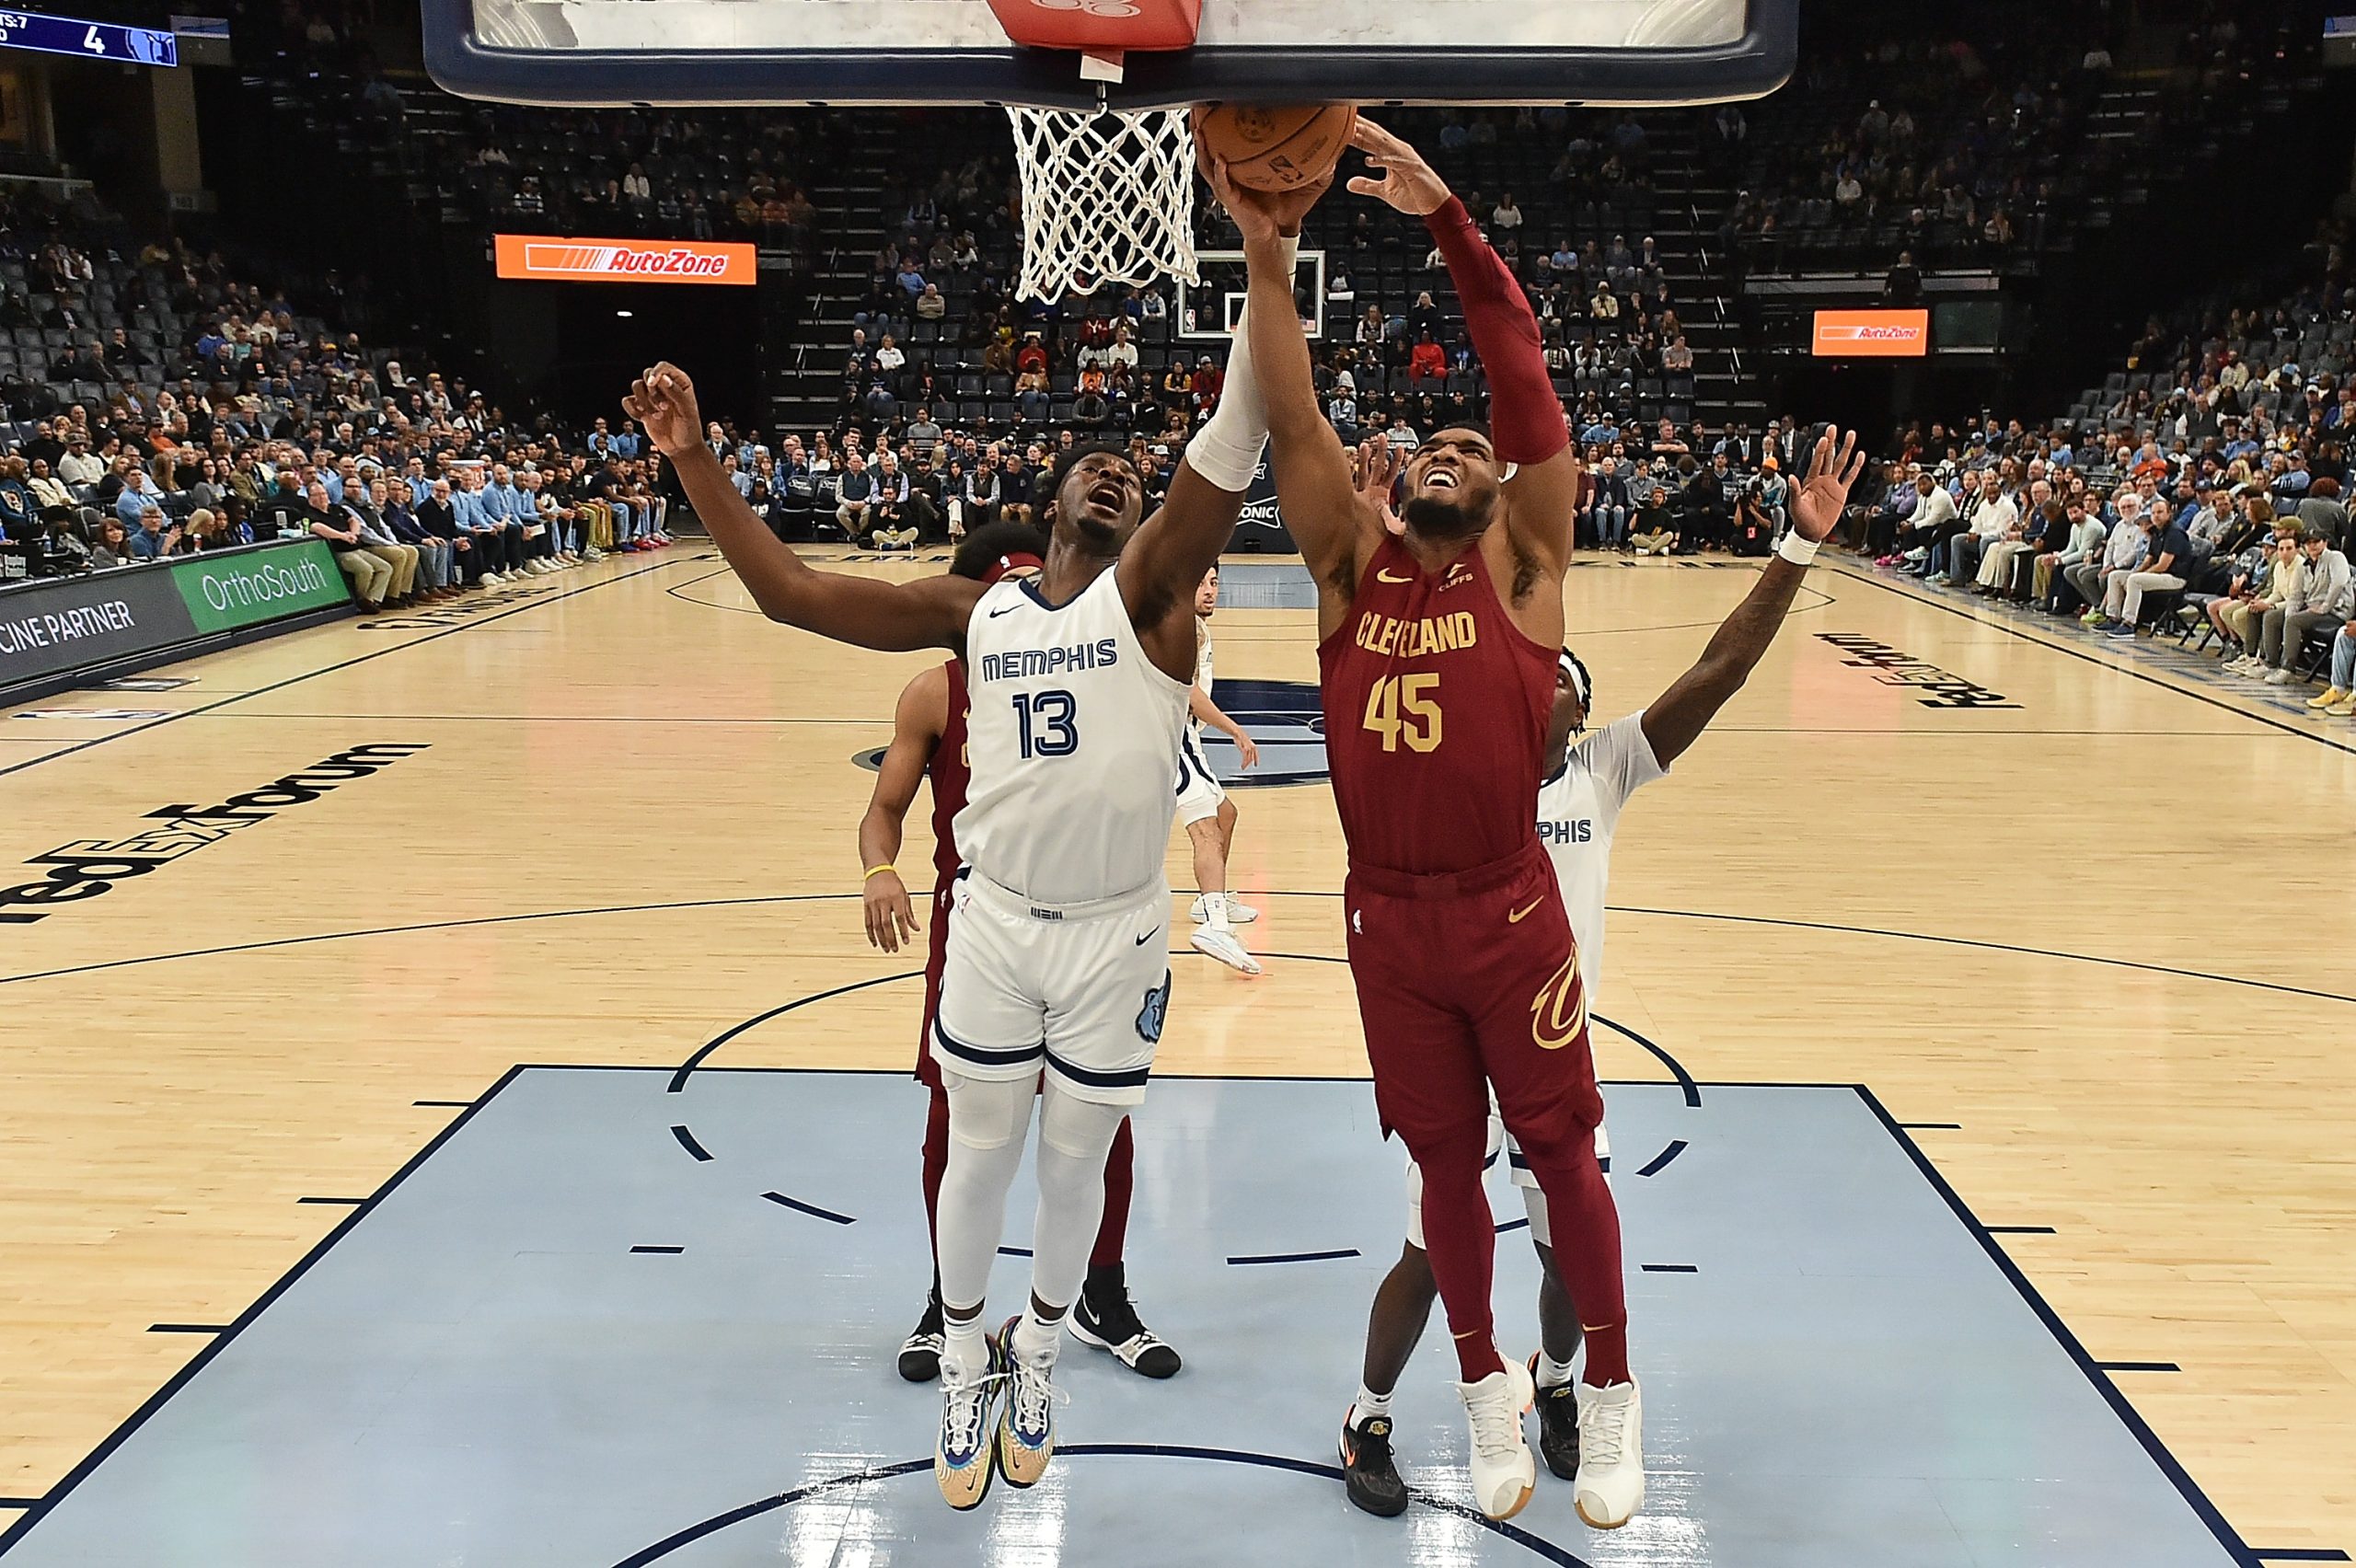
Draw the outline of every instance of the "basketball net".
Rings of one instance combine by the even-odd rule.
[[[1088,293],[1105,284],[1149,284],[1168,276],[1200,282],[1194,241],[1195,148],[1188,116],[1183,109],[1128,111],[1068,110],[1010,106],[1022,180],[1022,262],[1018,289],[1020,296],[1052,301],[1069,292]]]
[[[1048,301],[1109,284],[1149,284],[1169,276],[1199,282],[1193,236],[1194,144],[1184,110],[1075,110],[1009,106],[1020,167],[1023,248],[1018,294]],[[1101,84],[1119,80],[1126,52],[1180,51],[1195,44],[1203,0],[988,0],[1011,41],[1027,49],[1070,52],[1081,79]]]

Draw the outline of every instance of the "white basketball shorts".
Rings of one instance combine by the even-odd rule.
[[[1228,793],[1209,768],[1197,736],[1190,729],[1182,735],[1176,801],[1176,818],[1181,827],[1191,827],[1195,823],[1214,817]]]
[[[1171,908],[1168,888],[1159,881],[1128,894],[1080,905],[1042,906],[970,870],[956,884],[940,1006],[930,1048],[943,1069],[967,1078],[1010,1080],[1046,1072],[1074,1097],[1107,1104],[1141,1103],[1171,996],[1167,929]]]

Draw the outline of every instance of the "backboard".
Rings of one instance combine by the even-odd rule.
[[[1205,0],[1195,47],[1168,53],[1130,52],[1119,83],[1083,82],[1076,54],[1012,46],[986,0],[422,0],[426,65],[440,86],[462,96],[529,104],[907,105],[951,103],[1142,109],[1212,100],[1464,104],[1646,104],[1714,101],[1762,96],[1788,78],[1796,60],[1797,0]]]

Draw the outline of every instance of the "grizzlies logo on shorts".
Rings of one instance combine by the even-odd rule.
[[[1171,991],[1170,974],[1166,972],[1161,986],[1146,993],[1142,1008],[1135,1022],[1139,1038],[1150,1043],[1158,1043],[1163,1031]]]

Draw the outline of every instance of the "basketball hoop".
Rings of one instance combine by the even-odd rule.
[[[1022,181],[1022,259],[1018,292],[1021,296],[1052,301],[1069,292],[1090,292],[1107,283],[1149,284],[1167,276],[1199,282],[1194,242],[1194,143],[1186,110],[1094,111],[1010,107]]]
[[[1008,105],[1020,168],[1023,248],[1018,294],[1048,301],[1110,283],[1148,284],[1168,275],[1198,282],[1193,241],[1194,144],[1187,114],[1177,109],[1112,110],[1104,88],[1123,81],[1127,53],[1183,52],[1195,44],[1200,25],[1202,0],[988,0],[991,10],[1010,39],[1023,50],[1071,54],[1080,81],[1094,86],[1098,100],[1091,110]]]

